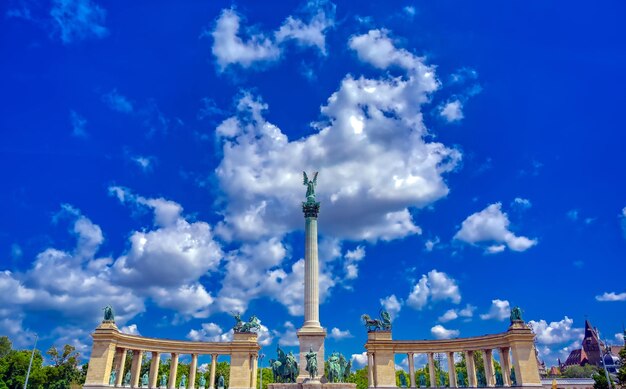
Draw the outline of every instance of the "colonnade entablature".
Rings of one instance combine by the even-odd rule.
[[[221,355],[230,355],[229,389],[254,389],[257,378],[257,366],[259,346],[256,333],[248,332],[235,332],[231,342],[213,342],[185,341],[146,337],[121,333],[113,321],[105,321],[93,332],[93,346],[84,388],[101,389],[114,387],[153,388],[179,389],[176,384],[178,361],[180,355],[191,355],[191,363],[189,375],[185,388],[195,388],[198,355],[211,355],[211,377],[206,389],[214,389],[217,359]],[[170,355],[171,359],[167,383],[163,386],[158,377],[161,354]],[[141,382],[140,372],[143,355],[146,351],[152,355],[147,385]],[[130,370],[130,383],[124,383],[124,365],[129,349],[133,354]]]
[[[479,383],[474,362],[474,353],[479,352],[483,354],[485,383],[487,387],[496,387],[496,379],[493,355],[494,349],[499,354],[501,367],[503,372],[501,386],[541,386],[534,344],[534,333],[521,321],[514,321],[505,333],[463,338],[432,340],[393,340],[391,331],[369,331],[366,346],[368,361],[368,379],[370,388],[383,388],[396,387],[395,354],[403,354],[407,356],[411,389],[416,387],[414,356],[418,354],[426,354],[428,358],[428,367],[431,387],[436,387],[436,379],[434,359],[435,354],[446,354],[448,362],[448,379],[450,389],[463,386],[478,387]],[[455,366],[455,353],[464,353],[467,370],[467,384],[458,382]],[[512,382],[509,372],[513,366],[515,382]]]

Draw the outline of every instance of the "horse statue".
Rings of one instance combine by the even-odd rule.
[[[318,370],[317,363],[317,353],[312,350],[312,347],[310,347],[310,351],[305,354],[306,362],[306,366],[305,370],[309,373],[311,381],[312,380],[316,378]]]
[[[243,325],[243,322],[242,322],[240,313],[236,312],[235,313],[231,313],[232,317],[234,318],[236,322],[234,326],[233,327],[233,331],[236,332],[241,332],[241,329]]]
[[[374,319],[369,316],[370,315],[364,314],[361,317],[368,332],[382,330],[387,331],[391,330],[391,326],[392,327],[390,314],[386,311],[381,309],[379,312],[380,319]]]
[[[278,360],[271,359],[270,363],[274,377],[274,382],[291,383],[295,383],[299,372],[298,364],[295,357],[293,353],[285,354],[284,351],[277,347]]]
[[[337,382],[346,382],[350,372],[351,365],[341,353],[333,352],[328,360],[328,381],[332,383]]]
[[[248,333],[258,331],[261,329],[260,323],[260,320],[254,315],[252,316],[251,316],[248,322],[242,324],[240,332]]]

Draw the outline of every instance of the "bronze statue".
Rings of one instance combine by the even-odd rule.
[[[149,377],[147,373],[144,373],[141,380],[141,386],[146,387],[148,387],[149,383]]]
[[[307,202],[314,203],[316,198],[315,189],[317,182],[317,180],[318,172],[315,172],[312,180],[309,180],[307,175],[306,172],[303,172],[303,185],[307,186],[306,196],[307,200]]]
[[[317,364],[317,353],[312,350],[311,346],[309,352],[305,354],[306,362],[306,366],[305,370],[310,373],[310,379],[313,380],[316,378],[317,373],[318,369]]]
[[[233,332],[244,333],[250,333],[258,331],[261,329],[260,325],[260,321],[255,315],[251,316],[248,322],[244,322],[242,321],[239,313],[233,314],[233,318],[235,318],[236,323],[233,327]]]
[[[516,306],[511,309],[510,318],[511,323],[517,322],[521,322],[523,321],[522,316],[522,311],[520,307]]]
[[[391,330],[392,326],[390,315],[387,311],[381,309],[379,312],[380,319],[372,319],[368,314],[363,314],[361,317],[364,322],[365,327],[367,328],[368,332],[381,330],[386,331]]]
[[[104,309],[103,307],[104,313],[104,322],[115,322],[113,309],[111,305],[107,305]]]

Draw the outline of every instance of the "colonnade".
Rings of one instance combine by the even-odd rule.
[[[479,387],[474,359],[474,353],[481,353],[484,361],[484,375],[487,387],[496,387],[496,375],[494,365],[494,350],[499,354],[502,371],[502,386],[506,387],[517,386],[541,386],[534,346],[534,336],[529,328],[520,322],[510,327],[506,333],[476,337],[441,340],[397,341],[392,340],[390,331],[368,332],[368,341],[365,346],[367,350],[368,366],[368,379],[370,388],[396,387],[395,364],[395,354],[403,354],[407,355],[411,389],[422,385],[416,384],[414,360],[415,354],[427,354],[430,381],[430,387],[436,387],[435,354],[445,354],[447,359],[449,388],[456,388],[465,386],[463,382],[458,382],[454,359],[457,352],[464,353],[467,370],[467,387]],[[513,366],[516,382],[511,382],[510,371]]]
[[[234,333],[232,342],[204,342],[178,341],[165,339],[149,338],[121,333],[113,322],[103,322],[93,334],[93,347],[84,388],[101,389],[115,387],[124,387],[125,363],[128,351],[132,350],[129,388],[141,388],[141,369],[144,352],[150,352],[152,357],[148,377],[148,385],[143,387],[154,388],[177,389],[176,382],[179,359],[180,355],[191,355],[190,370],[185,389],[195,388],[199,355],[211,355],[210,379],[207,383],[207,389],[214,389],[218,355],[230,355],[230,361],[229,389],[254,389],[257,378],[257,363],[259,347],[256,333]],[[170,367],[166,386],[160,386],[159,367],[162,354],[171,355]],[[112,369],[116,371],[115,382],[110,383]]]

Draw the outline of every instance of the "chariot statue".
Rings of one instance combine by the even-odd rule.
[[[250,333],[255,332],[260,330],[260,321],[255,315],[251,316],[248,322],[244,322],[242,321],[239,313],[235,313],[232,317],[236,320],[236,324],[232,327],[234,332],[243,333]]]
[[[368,332],[381,330],[385,331],[389,331],[392,327],[390,315],[387,311],[381,309],[379,312],[380,319],[374,319],[365,313],[361,317]]]

